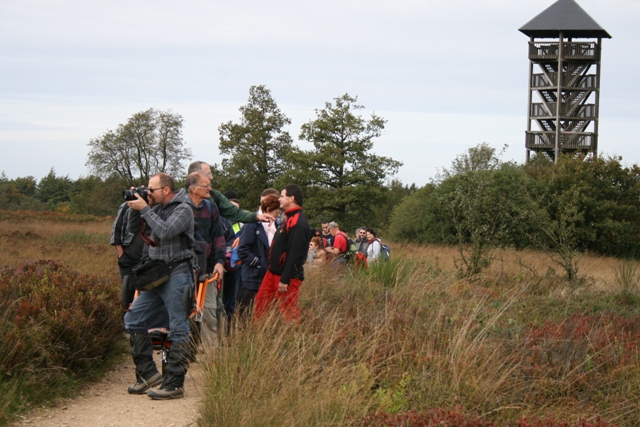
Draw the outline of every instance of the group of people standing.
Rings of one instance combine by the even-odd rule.
[[[374,228],[361,227],[356,230],[354,242],[356,246],[355,254],[349,254],[350,250],[349,244],[350,238],[344,231],[341,231],[337,222],[331,222],[322,222],[320,230],[317,228],[313,230],[313,234],[309,246],[309,253],[307,262],[312,265],[320,265],[328,261],[334,264],[344,264],[351,260],[347,255],[352,256],[354,264],[368,266],[380,260],[382,256],[382,245]]]
[[[311,230],[303,211],[303,193],[299,186],[290,184],[279,190],[271,188],[262,192],[258,212],[241,210],[235,192],[221,193],[210,186],[213,176],[208,163],[197,161],[190,164],[184,189],[177,189],[175,180],[164,172],[151,177],[144,191],[134,192],[135,198],[121,205],[113,225],[111,243],[116,248],[124,292],[139,266],[151,261],[161,262],[169,269],[168,280],[151,289],[140,291],[124,316],[124,326],[130,337],[130,351],[136,367],[136,383],[127,388],[130,394],[146,394],[153,399],[175,399],[184,397],[184,380],[193,351],[190,327],[183,302],[184,291],[195,283],[194,270],[201,274],[219,276],[220,286],[207,287],[200,331],[203,345],[213,347],[217,344],[222,312],[229,326],[232,316],[251,316],[258,321],[273,307],[288,321],[299,321],[298,297],[305,266],[334,265],[345,264],[353,259],[355,264],[369,265],[381,259],[381,244],[373,228],[360,227],[353,242],[336,222],[323,222],[321,229]],[[172,342],[163,376],[158,370],[153,358],[153,348],[149,330],[159,324],[169,329],[169,338]],[[231,261],[234,246],[238,261]]]
[[[133,275],[136,266],[151,260],[164,262],[169,270],[168,280],[153,289],[141,291],[124,316],[125,328],[130,338],[130,351],[136,367],[136,383],[128,388],[129,394],[146,394],[153,399],[175,399],[184,397],[184,379],[188,368],[190,352],[190,329],[183,303],[185,285],[193,285],[194,247],[204,246],[206,253],[206,273],[217,272],[222,281],[222,301],[229,316],[234,312],[249,314],[251,306],[258,320],[275,304],[287,320],[299,319],[298,298],[300,285],[304,279],[304,266],[307,256],[310,232],[309,224],[302,210],[303,196],[301,188],[293,183],[280,190],[268,189],[261,197],[260,209],[256,212],[245,211],[218,191],[211,188],[212,173],[206,162],[193,162],[189,167],[185,189],[177,189],[173,178],[164,172],[152,176],[146,188],[146,198],[136,192],[134,200],[127,201],[120,207],[112,231],[111,244],[116,247],[123,284]],[[172,342],[164,375],[159,372],[153,358],[152,342],[148,331],[161,316],[168,317],[169,337]],[[204,344],[216,345],[218,328],[219,297],[216,286],[208,286],[206,295],[201,330]],[[228,264],[229,243],[235,240],[242,224],[245,229],[241,234],[237,251],[243,264],[234,270]]]

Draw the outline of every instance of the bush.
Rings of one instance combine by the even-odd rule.
[[[420,427],[436,426],[441,427],[494,427],[493,423],[482,419],[476,415],[467,415],[453,410],[449,411],[438,408],[435,409],[417,412],[407,412],[396,414],[381,413],[366,417],[353,423],[354,427],[366,426],[369,427]]]
[[[3,410],[16,407],[26,402],[36,402],[47,398],[53,387],[80,378],[105,361],[121,340],[122,322],[118,303],[119,299],[118,286],[99,277],[75,273],[58,261],[40,260],[22,264],[14,268],[6,268],[0,272],[0,334],[2,341],[0,348],[0,382],[3,386],[2,392],[12,389],[16,392],[3,393],[3,400],[0,404],[0,425],[3,420]]]
[[[554,420],[551,416],[544,419],[531,419],[523,418],[516,423],[497,424],[483,419],[476,415],[470,415],[452,410],[446,410],[437,408],[419,412],[406,412],[398,414],[392,414],[382,413],[367,417],[353,423],[354,427],[364,426],[369,427],[456,427],[506,427],[510,426],[519,427],[614,427],[615,425],[598,419],[594,422],[590,422],[582,420],[575,423],[570,423]]]

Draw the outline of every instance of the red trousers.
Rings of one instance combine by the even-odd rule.
[[[272,273],[268,270],[260,286],[259,290],[255,298],[255,318],[258,319],[268,312],[274,302],[277,302],[280,311],[284,318],[289,321],[294,320],[298,321],[300,312],[298,306],[299,288],[302,282],[301,280],[292,278],[286,292],[282,293],[278,291],[278,286],[280,282],[281,276]]]

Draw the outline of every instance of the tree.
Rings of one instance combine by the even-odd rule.
[[[296,153],[297,178],[307,186],[307,201],[305,207],[312,217],[337,220],[346,229],[364,224],[375,226],[379,220],[376,207],[384,204],[385,194],[383,184],[386,179],[396,173],[402,163],[389,158],[372,154],[373,140],[381,135],[386,121],[373,113],[370,119],[366,120],[355,113],[365,107],[357,103],[357,98],[347,94],[334,99],[335,104],[327,102],[324,109],[316,111],[316,119],[302,125],[300,139],[313,143],[313,150]]]
[[[640,169],[637,165],[627,168],[623,167],[619,157],[578,159],[567,156],[561,156],[556,165],[537,155],[535,160],[526,166],[527,172],[537,180],[542,190],[539,199],[539,204],[545,211],[536,222],[541,229],[543,238],[537,244],[545,250],[553,260],[563,268],[569,280],[576,280],[578,268],[576,257],[581,252],[587,250],[610,256],[638,256],[637,243],[640,238],[640,222],[637,213],[640,208]]]
[[[56,176],[54,168],[51,168],[48,174],[38,182],[35,197],[43,202],[48,204],[50,209],[54,209],[58,204],[70,202],[70,190],[72,186],[72,182],[68,176],[60,177]]]
[[[501,246],[526,247],[527,237],[537,228],[530,216],[530,198],[536,194],[536,181],[526,174],[521,166],[510,163],[502,163],[495,155],[495,150],[483,144],[457,157],[450,171],[445,174],[446,178],[437,185],[432,184],[407,197],[394,211],[390,229],[394,237],[426,243],[455,244],[461,257],[455,262],[463,276],[473,276],[489,265],[493,248]]]
[[[36,198],[37,186],[37,181],[33,176],[19,177],[15,179],[9,180],[3,171],[0,175],[0,205],[2,209],[16,211],[20,210],[45,211],[50,208],[47,204]]]
[[[406,196],[402,200],[393,210],[389,228],[390,237],[396,240],[408,241],[418,243],[444,243],[441,231],[436,229],[443,223],[432,217],[436,212],[434,204],[436,187],[435,184],[431,183]],[[444,233],[453,235],[452,229],[449,233]]]
[[[290,167],[290,158],[295,149],[292,144],[292,138],[283,128],[292,122],[278,107],[269,90],[263,85],[250,87],[248,103],[238,109],[242,116],[239,123],[227,122],[219,126],[220,141],[219,148],[222,155],[229,156],[222,160],[222,176],[216,179],[225,189],[232,189],[238,192],[242,205],[257,205],[261,193],[265,188],[273,187],[278,180]]]
[[[70,205],[70,212],[77,214],[86,214],[103,216],[115,214],[119,205],[123,202],[122,191],[127,188],[121,177],[113,176],[104,180],[94,176],[87,177],[81,177],[73,183],[71,190]]]
[[[184,147],[184,142],[182,136],[182,117],[169,111],[161,111],[150,109],[134,114],[125,125],[119,125],[116,131],[109,130],[99,138],[93,139],[88,143],[91,148],[86,165],[90,167],[95,175],[102,178],[106,178],[112,175],[121,176],[129,185],[146,184],[151,176],[159,172],[165,172],[173,176],[180,176],[185,172],[182,162],[191,156],[190,150]]]
[[[450,169],[443,168],[441,173],[436,177],[441,181],[456,175],[464,174],[468,172],[479,171],[494,170],[500,167],[501,163],[500,159],[496,154],[496,149],[490,146],[486,143],[482,143],[477,146],[469,148],[467,153],[463,153],[455,158]],[[501,155],[509,147],[506,145],[502,148]]]

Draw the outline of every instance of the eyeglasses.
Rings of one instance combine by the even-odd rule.
[[[154,188],[149,187],[148,189],[147,187],[147,191],[152,194],[154,193],[154,191],[160,190],[164,188],[167,188],[163,186],[164,187],[159,187],[154,189]]]
[[[212,184],[203,185],[205,184],[194,184],[193,186],[201,187],[206,188],[212,188],[211,185]]]

